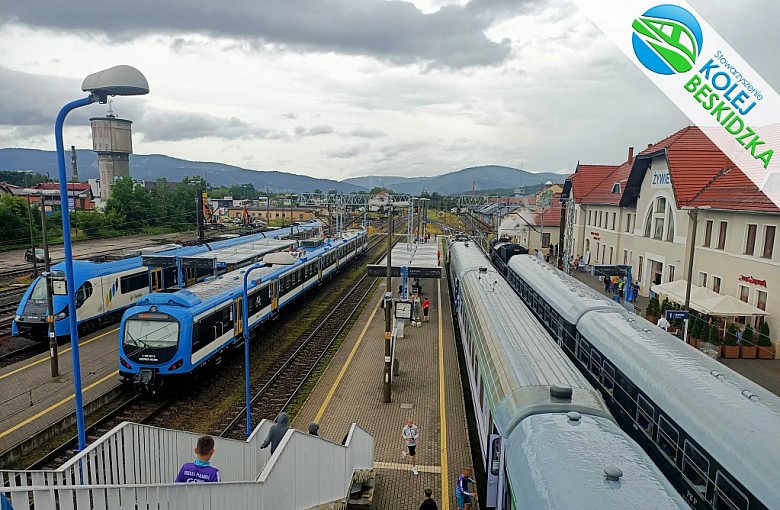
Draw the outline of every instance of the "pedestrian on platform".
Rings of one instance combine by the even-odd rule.
[[[432,489],[426,488],[424,491],[424,499],[422,503],[419,508],[419,510],[438,510],[438,506],[432,497]]]
[[[743,337],[743,330],[741,329],[737,329],[737,345],[741,345]]]
[[[319,436],[318,431],[320,427],[319,426],[316,422],[311,422],[308,427],[308,431],[309,435],[318,436]]]
[[[416,292],[412,297],[413,305],[413,317],[412,321],[416,327],[420,326],[421,301],[419,296]]]
[[[617,286],[619,295],[622,298],[624,295],[624,289],[626,282],[625,277],[620,277],[622,278],[619,278]]]
[[[405,448],[403,452],[403,457],[409,456],[413,475],[419,475],[416,465],[416,452],[417,440],[419,436],[419,431],[417,426],[413,422],[412,418],[408,418],[407,424],[403,429],[402,434],[405,444]]]
[[[273,454],[285,435],[289,428],[288,424],[289,418],[287,412],[281,412],[277,418],[275,423],[271,428],[265,440],[261,446],[261,448],[271,447],[271,454]]]
[[[613,294],[612,300],[617,303],[619,304],[620,302],[620,297],[617,291],[616,290]]]
[[[609,293],[611,289],[611,279],[610,277],[605,275],[603,278],[604,286],[604,291],[605,293]]]
[[[429,322],[429,314],[430,302],[428,298],[426,297],[422,304],[423,315],[424,317],[424,322]]]
[[[661,316],[658,320],[657,322],[657,326],[663,330],[667,332],[670,325],[669,321],[667,320],[665,316]]]
[[[190,462],[183,464],[175,480],[176,483],[195,483],[220,482],[220,473],[218,469],[210,465],[210,460],[215,451],[215,440],[210,436],[203,436],[198,439],[194,452],[197,458],[194,462]]]
[[[474,479],[471,478],[472,474],[472,469],[469,467],[464,467],[461,474],[458,479],[456,490],[456,494],[457,506],[459,510],[470,510],[472,506],[472,498],[477,496],[476,492],[470,492],[469,487],[469,483],[476,483]]]

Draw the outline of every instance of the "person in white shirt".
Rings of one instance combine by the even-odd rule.
[[[403,428],[402,435],[405,442],[405,448],[403,454],[404,458],[408,454],[412,468],[412,472],[414,475],[418,475],[418,471],[416,467],[416,444],[419,434],[418,427],[414,424],[412,419],[410,417],[407,421],[407,425]]]
[[[667,332],[670,325],[669,321],[667,320],[665,316],[661,316],[658,320],[657,322],[657,326]]]

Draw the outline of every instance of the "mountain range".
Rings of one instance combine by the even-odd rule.
[[[500,188],[528,187],[541,184],[549,180],[560,183],[564,180],[564,174],[546,173],[535,173],[508,167],[491,165],[472,167],[432,177],[369,176],[349,178],[340,181],[310,177],[286,172],[248,169],[216,162],[195,162],[158,154],[144,155],[131,154],[130,159],[131,177],[141,180],[155,180],[163,176],[171,182],[181,181],[186,176],[200,175],[214,186],[230,186],[250,183],[257,189],[269,188],[276,192],[305,192],[317,189],[325,191],[334,189],[344,192],[367,191],[374,187],[386,187],[398,193],[419,194],[424,191],[437,192],[443,195],[468,193],[474,184],[477,191]],[[57,177],[56,152],[22,148],[2,148],[0,152],[0,170],[32,171]],[[90,150],[77,150],[78,176],[81,181],[98,177],[97,154]]]

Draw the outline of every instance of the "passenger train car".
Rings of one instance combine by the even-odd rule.
[[[615,422],[599,393],[564,355],[550,336],[500,275],[489,266],[489,260],[472,242],[454,242],[450,249],[450,274],[456,313],[474,405],[482,457],[488,478],[486,501],[480,501],[480,507],[503,509],[688,509],[683,499],[643,450]]]
[[[77,318],[80,332],[85,333],[117,322],[125,309],[152,291],[175,288],[179,285],[176,267],[150,269],[142,265],[142,256],[190,257],[219,249],[237,247],[268,238],[280,238],[290,234],[290,227],[191,247],[178,247],[174,245],[140,250],[132,257],[116,261],[101,263],[73,260],[75,284],[77,288],[76,298]],[[12,336],[23,336],[47,340],[47,295],[45,278],[37,277],[20,300],[12,326]],[[68,319],[69,310],[67,295],[53,295],[53,302],[56,336],[66,336],[70,335]],[[211,270],[182,274],[183,284],[191,285],[211,274]],[[296,233],[320,233],[322,224],[314,221],[301,224],[294,229]],[[253,262],[252,258],[218,268],[218,272],[224,272]],[[52,266],[52,273],[64,282],[65,262]]]
[[[119,332],[120,373],[125,380],[132,380],[144,388],[153,388],[168,377],[189,374],[210,361],[217,359],[225,349],[243,344],[243,329],[242,318],[244,269],[239,269],[173,293],[153,293],[144,297],[124,313]],[[367,236],[365,230],[353,230],[339,238],[324,240],[310,239],[298,245],[295,251],[271,253],[265,256],[266,266],[253,270],[248,285],[249,305],[248,314],[249,328],[253,329],[276,315],[286,306],[314,286],[319,284],[366,250]]]
[[[645,320],[621,308],[577,280],[530,256],[517,256],[510,259],[508,281],[577,366],[601,392],[619,422],[647,451],[695,509],[759,510],[780,508],[780,485],[776,479],[780,463],[780,398]]]

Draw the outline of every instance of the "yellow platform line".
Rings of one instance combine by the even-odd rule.
[[[36,420],[75,398],[73,394],[65,398],[21,422],[0,434],[0,439],[6,436]],[[118,370],[116,370],[87,386],[82,390],[85,392],[113,377],[119,374]]]
[[[367,331],[379,309],[381,303],[381,299],[375,307],[360,334],[355,344],[349,354],[345,362],[337,376],[326,397],[319,409],[313,421],[319,423],[336,390],[348,368]]]
[[[440,413],[441,463],[441,483],[442,491],[441,506],[442,510],[449,510],[450,499],[447,448],[446,394],[446,390],[444,370],[444,352],[443,329],[441,279],[437,280],[438,308],[438,347],[439,389]]]
[[[46,356],[38,360],[25,365],[5,374],[0,375],[0,380],[4,379],[20,372],[44,362],[50,360],[50,356]],[[119,330],[119,328],[115,328],[83,342],[79,343],[80,347],[84,346],[94,341]],[[61,351],[58,351],[58,356],[67,353],[73,349],[69,347]]]

